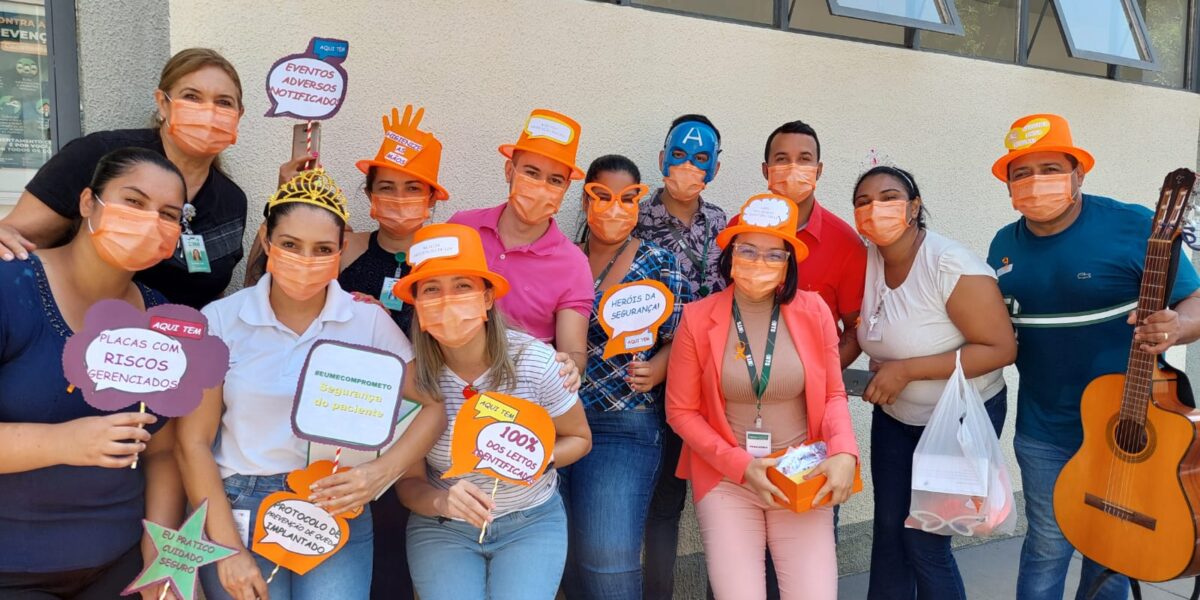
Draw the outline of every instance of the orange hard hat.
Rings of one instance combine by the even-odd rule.
[[[743,233],[763,233],[780,238],[791,246],[797,262],[805,261],[809,252],[806,244],[795,235],[798,225],[798,208],[790,199],[774,194],[758,194],[748,199],[743,205],[737,216],[737,223],[721,231],[716,238],[717,245],[723,250],[736,235]]]
[[[585,174],[575,163],[579,143],[580,125],[572,119],[560,113],[544,109],[534,109],[527,120],[516,144],[507,144],[499,146],[499,153],[512,160],[515,151],[525,151],[535,153],[565,165],[571,169],[570,179],[582,179]]]
[[[1096,162],[1091,154],[1073,144],[1070,128],[1065,118],[1052,114],[1034,114],[1020,118],[1013,123],[1005,138],[1005,145],[1008,150],[1007,154],[999,158],[992,166],[992,174],[1002,181],[1008,182],[1008,167],[1011,162],[1023,155],[1035,152],[1060,152],[1073,156],[1087,173]]]
[[[406,302],[413,303],[412,286],[425,279],[443,275],[479,276],[492,283],[496,298],[504,296],[509,290],[509,283],[504,277],[489,270],[479,234],[475,229],[461,224],[443,223],[423,227],[415,232],[413,243],[407,254],[407,260],[412,267],[411,272],[396,282],[392,290],[396,297]]]
[[[397,170],[414,177],[433,187],[435,200],[448,200],[449,194],[438,182],[438,175],[442,146],[433,134],[417,129],[424,113],[424,108],[417,109],[414,116],[412,105],[407,105],[402,120],[398,108],[392,108],[390,121],[387,114],[383,116],[384,139],[375,158],[361,160],[356,163],[357,168],[365,174],[373,166]]]

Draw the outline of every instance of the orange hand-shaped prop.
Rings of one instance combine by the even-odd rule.
[[[442,146],[433,134],[418,129],[424,114],[424,108],[414,109],[413,105],[407,105],[402,117],[398,108],[392,108],[390,114],[382,117],[384,137],[375,159],[357,161],[356,165],[362,173],[367,173],[372,166],[398,170],[417,178],[433,187],[435,200],[447,200],[450,194],[438,183],[438,176]]]
[[[333,463],[327,460],[315,462],[304,469],[291,472],[287,479],[288,487],[295,492],[284,491],[276,492],[266,497],[260,506],[256,520],[252,546],[254,552],[300,575],[304,575],[339,551],[348,542],[349,526],[346,520],[360,515],[362,508],[333,515],[307,500],[311,484],[333,473]]]

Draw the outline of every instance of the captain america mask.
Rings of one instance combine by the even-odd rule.
[[[671,167],[689,162],[705,173],[704,184],[712,181],[716,174],[720,149],[716,131],[710,126],[697,121],[685,121],[672,128],[665,141],[661,170],[664,177],[669,176]]]

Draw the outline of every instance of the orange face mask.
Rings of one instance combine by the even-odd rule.
[[[238,125],[240,118],[239,112],[233,108],[218,106],[214,104],[183,101],[178,102],[167,97],[171,104],[171,113],[168,122],[168,133],[179,147],[194,156],[214,156],[236,142]]]
[[[124,270],[134,272],[146,269],[171,256],[178,242],[181,232],[181,224],[163,220],[157,212],[139,209],[119,204],[108,205],[96,196],[96,201],[104,208],[94,229],[89,217],[88,225],[96,251],[103,260],[111,265]]]
[[[768,187],[771,192],[790,199],[798,204],[811,197],[816,185],[818,168],[815,166],[790,164],[768,166]]]
[[[871,202],[856,208],[854,212],[857,229],[859,233],[878,246],[888,246],[897,240],[908,228],[908,200],[890,200],[886,201]]]
[[[340,252],[332,255],[316,257],[306,257],[268,244],[268,258],[266,269],[286,295],[296,301],[306,301],[325,289],[327,285],[337,277],[339,268]]]
[[[419,196],[397,197],[378,194],[370,194],[371,203],[370,216],[378,222],[381,228],[391,235],[403,238],[411,235],[424,224],[430,214],[428,197],[423,195]]]
[[[647,193],[648,189],[644,184],[634,184],[623,189],[617,193],[597,181],[585,185],[585,192],[591,200],[587,213],[589,232],[601,241],[608,243],[616,243],[627,239],[637,222],[639,206],[638,200]],[[627,199],[626,195],[633,190],[637,192],[631,199]]]
[[[705,178],[707,173],[689,162],[685,162],[669,168],[668,176],[664,178],[664,185],[671,197],[680,202],[691,202],[697,200],[706,187]]]
[[[514,173],[509,200],[509,204],[514,210],[518,218],[527,225],[535,225],[543,223],[555,215],[558,211],[566,189],[552,185],[547,182],[537,180],[520,173]]]
[[[787,263],[772,265],[760,260],[748,260],[734,255],[731,265],[731,277],[736,287],[751,298],[761,298],[774,293],[783,282]]]
[[[1010,182],[1010,191],[1013,207],[1020,212],[1028,219],[1035,222],[1046,222],[1054,219],[1066,212],[1074,202],[1071,172],[1060,174],[1034,175]]]
[[[415,308],[422,331],[426,331],[442,345],[451,348],[459,348],[471,340],[483,327],[487,319],[484,290],[454,295],[447,295],[437,298],[416,300]]]

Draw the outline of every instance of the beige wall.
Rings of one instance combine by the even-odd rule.
[[[452,211],[498,204],[506,192],[497,145],[513,141],[531,107],[549,107],[569,114],[583,124],[580,165],[604,153],[624,153],[638,162],[651,185],[660,181],[654,165],[669,121],[682,112],[702,112],[713,118],[723,135],[723,169],[705,196],[730,212],[764,187],[759,168],[764,137],[784,120],[804,119],[822,135],[825,169],[817,197],[843,218],[850,218],[850,188],[869,149],[876,148],[913,172],[924,193],[932,227],[984,253],[995,230],[1014,219],[1004,188],[988,173],[1012,119],[1030,112],[1058,112],[1070,118],[1078,141],[1098,158],[1085,189],[1131,201],[1150,202],[1167,170],[1196,164],[1200,97],[1188,93],[937,54],[783,32],[579,0],[441,0],[437,2],[344,0],[339,2],[263,0],[252,5],[235,0],[171,1],[171,51],[195,45],[215,46],[236,64],[246,85],[247,115],[240,129],[240,143],[226,154],[226,165],[251,198],[250,219],[258,219],[260,203],[274,188],[277,165],[288,156],[292,120],[262,118],[268,106],[263,84],[268,67],[279,56],[303,50],[311,35],[349,39],[349,92],[342,113],[326,123],[322,160],[347,190],[363,183],[352,162],[375,154],[380,138],[379,117],[392,106],[413,102],[428,108],[424,123],[444,141],[442,180],[453,197],[434,217],[443,221]],[[843,511],[843,524],[870,519],[869,494],[861,494]],[[565,230],[575,231],[579,186],[574,187],[560,217]],[[355,227],[369,227],[365,198],[356,191],[352,206]],[[866,447],[869,416],[861,402],[853,400],[860,441]],[[1005,445],[1011,447],[1012,407]]]

